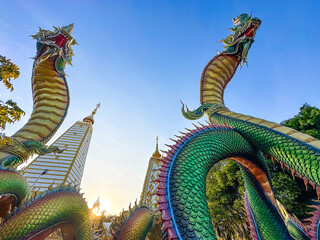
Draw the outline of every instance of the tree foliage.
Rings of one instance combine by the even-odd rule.
[[[300,109],[300,112],[294,117],[289,119],[282,122],[283,125],[287,126],[312,136],[318,139],[320,139],[320,109],[315,107],[313,107],[305,103]]]
[[[247,226],[247,221],[245,212],[243,206],[243,201],[244,185],[242,176],[237,163],[231,160],[227,160],[213,166],[208,175],[207,180],[207,200],[211,219],[217,234],[219,236],[226,240],[240,238],[249,238],[249,232]]]
[[[13,86],[11,82],[11,80],[17,79],[20,74],[18,66],[12,63],[10,59],[6,59],[6,57],[0,55],[0,79],[6,87],[8,89],[11,91],[13,91]]]
[[[11,124],[19,120],[23,116],[21,115],[25,115],[25,112],[17,106],[17,104],[11,100],[8,100],[8,101],[4,103],[4,102],[0,100],[0,127],[3,131],[5,128],[7,123]]]
[[[245,213],[242,209],[243,207],[243,199],[244,184],[239,167],[235,161],[228,160],[220,163],[212,168],[208,174],[207,179],[207,199],[209,210],[213,224],[218,236],[224,239],[236,239],[240,238],[251,239],[246,232],[247,220]],[[303,182],[299,179],[292,180],[291,173],[281,168],[280,164],[276,163],[274,166],[270,158],[266,160],[269,168],[275,196],[284,206],[289,212],[294,214],[299,218],[304,218],[308,217],[307,212],[310,212],[310,208],[306,205],[311,199],[316,197],[315,191],[307,191]],[[284,121],[280,124],[290,127],[319,139],[320,139],[320,111],[318,108],[309,106],[308,104],[304,104],[300,109],[300,113],[292,118]]]
[[[11,100],[4,102],[0,100],[0,127],[3,131],[4,130],[7,124],[13,123],[21,119],[21,117],[26,114],[25,113],[21,108],[17,106],[17,103],[16,103]],[[4,86],[11,91],[13,91],[13,86],[11,82],[11,80],[18,78],[19,74],[20,74],[18,66],[12,63],[10,59],[6,59],[6,57],[0,55],[0,82],[3,82]]]
[[[312,199],[316,199],[317,197],[316,191],[310,188],[306,189],[304,182],[298,178],[292,179],[291,173],[286,169],[282,170],[280,164],[278,163],[271,167],[271,160],[267,158],[267,163],[268,163],[271,174],[272,183],[274,188],[276,197],[285,207],[290,213],[295,214],[298,218],[303,219],[309,217],[308,213],[313,209],[307,206],[312,204]],[[284,121],[281,124],[307,134],[316,138],[320,140],[320,109],[316,107],[311,106],[305,103],[300,109],[299,113],[294,117]],[[282,174],[281,169],[283,172]]]
[[[270,170],[271,175],[271,179],[274,191],[276,197],[286,209],[290,213],[296,215],[300,219],[308,218],[308,213],[312,210],[308,206],[308,202],[310,198],[315,197],[315,194],[307,191],[304,184],[302,180],[298,179],[293,180],[291,174],[287,172],[281,172],[281,167],[277,164],[275,168],[279,170]],[[272,161],[268,159],[267,161]]]

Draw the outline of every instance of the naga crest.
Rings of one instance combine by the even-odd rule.
[[[221,40],[226,46],[224,46],[225,51],[222,53],[229,54],[236,54],[240,58],[242,62],[247,63],[246,59],[249,50],[251,46],[254,41],[255,34],[261,23],[261,20],[255,17],[253,18],[247,14],[242,14],[236,17],[237,18],[232,19],[235,26],[230,29],[234,34],[229,36],[225,39]]]
[[[71,64],[73,53],[71,46],[77,44],[75,40],[71,35],[74,26],[75,25],[71,24],[66,26],[61,27],[54,27],[54,31],[46,30],[39,28],[39,32],[31,37],[37,40],[37,54],[35,58],[35,64],[39,64],[47,59],[51,57],[56,57],[56,62],[55,67],[58,72],[64,75],[63,69],[65,68],[66,63]]]

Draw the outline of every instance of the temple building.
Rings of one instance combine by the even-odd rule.
[[[22,170],[23,175],[27,179],[31,191],[39,191],[41,192],[47,190],[50,185],[54,187],[58,185],[66,185],[70,184],[73,186],[80,186],[88,150],[92,134],[94,121],[94,116],[100,104],[99,103],[91,114],[83,119],[83,121],[78,121],[72,125],[69,129],[56,140],[52,145],[60,148],[61,149],[66,149],[61,153],[52,153],[45,155],[39,156],[32,161],[27,167]]]
[[[155,208],[157,208],[158,204],[157,203],[158,197],[153,194],[157,191],[158,184],[157,182],[153,182],[155,179],[159,177],[160,171],[158,170],[161,166],[162,163],[161,160],[163,158],[159,151],[158,146],[158,138],[157,136],[156,143],[156,149],[149,161],[146,176],[144,182],[142,193],[140,199],[140,201],[145,202],[151,205]]]

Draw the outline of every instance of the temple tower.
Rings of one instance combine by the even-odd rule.
[[[158,204],[157,203],[157,198],[159,198],[153,194],[157,191],[158,183],[156,182],[151,182],[153,181],[157,178],[159,177],[160,171],[156,170],[160,168],[162,163],[161,160],[163,158],[159,152],[158,145],[158,136],[156,139],[156,149],[149,161],[146,176],[144,182],[143,188],[140,200],[141,201],[145,202],[151,205],[155,208],[157,208]]]
[[[61,153],[56,154],[52,153],[45,155],[39,156],[30,163],[27,167],[22,170],[23,175],[25,176],[29,184],[31,191],[35,191],[39,190],[41,192],[47,190],[50,185],[54,187],[60,185],[66,185],[70,184],[74,186],[80,186],[88,150],[92,134],[94,121],[94,116],[100,104],[99,103],[91,114],[83,119],[83,121],[78,121],[72,125],[69,129],[56,140],[52,145],[66,150]]]

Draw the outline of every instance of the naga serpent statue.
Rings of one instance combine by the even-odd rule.
[[[303,179],[306,185],[310,185],[315,188],[320,198],[320,141],[287,127],[261,119],[236,113],[225,107],[223,100],[224,89],[241,63],[246,63],[247,55],[261,21],[246,14],[242,14],[233,20],[235,25],[232,29],[233,35],[221,41],[226,45],[224,51],[213,58],[204,69],[201,77],[200,90],[201,107],[193,111],[182,107],[182,112],[185,117],[192,120],[198,119],[205,114],[210,121],[209,125],[202,125],[177,138],[164,157],[158,182],[158,209],[161,214],[162,238],[167,240],[184,239],[216,239],[206,200],[206,177],[211,167],[216,163],[225,159],[232,159],[240,165],[246,188],[244,200],[253,239],[270,240],[293,239],[310,239],[319,240],[320,228],[320,208],[316,207],[308,227],[295,220],[275,198],[265,159],[265,155],[277,160],[282,166],[291,170],[292,174]],[[33,153],[44,153],[60,150],[47,148],[43,145],[54,133],[63,121],[69,104],[67,87],[63,70],[66,63],[70,63],[72,54],[70,46],[75,43],[71,35],[72,25],[60,28],[56,28],[54,32],[41,30],[36,36],[38,50],[33,70],[34,110],[28,123],[13,136],[2,139],[1,144],[0,197],[0,216],[3,220],[0,226],[0,239],[43,239],[56,229],[60,228],[65,239],[90,239],[91,233],[87,205],[81,195],[73,189],[66,187],[49,191],[24,203],[29,194],[28,186],[25,180],[14,168],[24,161]],[[145,239],[149,231],[160,224],[156,221],[157,217],[153,210],[142,204],[130,209],[128,215],[122,215],[118,223],[114,223],[114,239],[133,240]]]
[[[17,166],[24,162],[34,153],[43,154],[62,151],[55,147],[48,147],[44,145],[54,134],[62,123],[67,113],[69,102],[69,93],[64,71],[66,63],[71,64],[73,53],[71,48],[76,42],[70,35],[73,29],[73,24],[60,28],[54,27],[54,31],[50,31],[41,29],[33,38],[37,40],[37,53],[34,61],[32,79],[33,101],[33,111],[29,120],[23,127],[10,137],[1,137],[0,142],[0,240],[31,239],[44,239],[57,229],[61,229],[64,239],[91,239],[91,226],[88,207],[86,202],[80,193],[74,187],[64,186],[49,190],[41,195],[30,197],[30,190],[25,179],[19,172],[15,170]]]
[[[305,226],[297,219],[291,216],[274,196],[271,180],[265,159],[265,155],[277,160],[284,167],[288,168],[294,176],[298,176],[315,189],[320,198],[320,141],[310,136],[281,125],[264,120],[232,112],[225,107],[223,100],[224,89],[241,63],[246,63],[247,54],[253,42],[257,30],[260,26],[261,21],[246,14],[242,14],[233,19],[235,26],[231,29],[234,34],[221,41],[225,44],[225,51],[214,57],[203,70],[200,86],[200,96],[201,106],[194,111],[186,110],[182,106],[182,113],[188,119],[193,120],[198,119],[206,113],[210,123],[191,130],[174,140],[175,144],[171,146],[162,162],[158,179],[158,209],[161,213],[162,238],[166,240],[216,239],[209,213],[206,198],[206,177],[211,167],[216,163],[225,159],[232,159],[239,164],[244,180],[246,191],[244,197],[244,203],[250,226],[251,235],[253,239],[266,240],[281,240],[288,239],[305,240],[310,239],[319,240],[319,225],[320,207],[315,207],[309,226]],[[152,226],[157,226],[151,210],[144,206],[136,206],[133,210],[129,210],[129,216],[122,215],[113,235],[113,239],[124,240],[144,240]]]
[[[162,220],[163,238],[171,240],[176,239],[216,239],[209,213],[206,198],[206,177],[211,167],[216,163],[225,159],[232,159],[239,164],[244,180],[246,189],[244,202],[249,220],[251,234],[254,239],[272,240],[291,239],[319,239],[319,215],[320,209],[316,208],[310,220],[310,225],[304,226],[289,216],[275,198],[268,170],[265,159],[265,155],[277,160],[282,166],[291,170],[293,176],[297,176],[304,180],[305,184],[310,184],[317,192],[320,198],[320,141],[310,136],[281,125],[275,123],[230,111],[224,104],[223,97],[225,88],[241,63],[246,63],[247,54],[254,40],[255,34],[261,23],[259,19],[242,13],[233,20],[235,26],[230,30],[234,33],[222,41],[225,45],[225,50],[213,58],[203,70],[200,85],[200,98],[201,106],[192,112],[182,106],[183,116],[191,120],[199,119],[205,113],[210,122],[208,126],[202,125],[177,138],[163,160],[160,176],[157,180],[159,184],[157,194],[159,198],[158,202]]]

